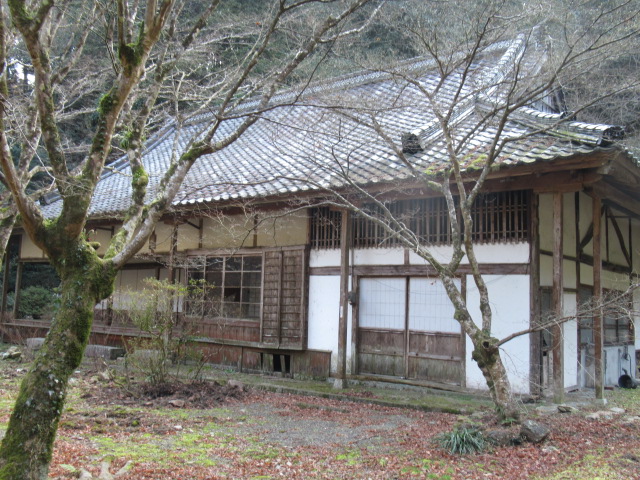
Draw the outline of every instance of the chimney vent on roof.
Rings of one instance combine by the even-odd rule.
[[[609,144],[613,142],[623,140],[625,137],[625,128],[622,126],[611,126],[604,131],[602,135],[602,143],[605,145]]]
[[[413,133],[406,133],[401,136],[402,152],[409,154],[414,154],[419,152],[423,150],[422,146],[420,144],[419,139],[417,135]]]

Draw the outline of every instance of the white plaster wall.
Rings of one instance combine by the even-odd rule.
[[[20,259],[42,259],[46,258],[44,252],[38,247],[33,243],[26,233],[21,235]]]
[[[540,285],[543,287],[553,287],[553,258],[549,255],[540,255]],[[577,283],[575,262],[565,259],[563,261],[563,284],[564,288],[576,288],[576,283]],[[581,276],[581,282],[585,283],[585,277]],[[581,270],[581,275],[583,275],[584,269]]]
[[[563,358],[564,370],[564,387],[570,387],[579,385],[578,372],[578,352],[579,346],[578,342],[577,321],[574,320],[563,323],[562,327],[562,333],[564,340]],[[576,294],[572,293],[565,293],[563,296],[563,311],[565,316],[571,316],[575,315],[577,305]]]
[[[308,227],[308,214],[306,210],[302,210],[297,212],[289,213],[285,211],[273,212],[269,215],[265,213],[260,216],[257,231],[257,246],[284,246],[299,245],[307,243]]]
[[[625,373],[622,369],[625,369],[629,375],[634,376],[636,371],[635,360],[635,353],[632,346],[604,346],[605,364],[605,376],[604,381],[605,385],[618,385],[618,378]],[[623,358],[623,354],[628,354],[629,358]]]
[[[529,304],[529,275],[485,275],[484,278],[488,288],[493,314],[493,327],[492,334],[498,338],[502,338],[514,332],[528,328],[530,311]],[[514,392],[529,393],[529,335],[524,335],[514,339],[503,346],[501,353]],[[466,380],[468,388],[487,389],[485,380],[476,364],[471,358],[473,347],[469,338],[467,339]],[[477,324],[481,324],[481,316],[479,308],[479,295],[471,276],[467,276],[467,302],[472,317]]]
[[[332,250],[323,250],[311,249],[310,254],[309,263],[310,267],[319,267],[340,266],[340,250],[330,249]]]
[[[529,263],[529,243],[519,243],[517,244],[498,244],[476,245],[475,251],[478,262],[490,264]],[[352,258],[354,265],[404,265],[404,248],[372,248],[370,249],[357,249],[353,251]],[[310,267],[317,267],[340,266],[340,249],[322,250],[313,249],[310,253]],[[451,246],[435,246],[430,249],[437,260],[445,262],[450,260],[453,250]],[[427,261],[411,251],[409,255],[409,262],[413,265],[425,265]],[[466,256],[461,263],[468,263]]]
[[[529,259],[529,243],[517,243],[515,244],[494,244],[478,245],[474,246],[477,259],[481,263],[499,263],[503,264],[508,263],[528,263]],[[452,246],[435,246],[430,249],[438,261],[450,261],[453,250]],[[425,264],[426,261],[413,252],[410,252],[409,258],[411,264]],[[468,263],[468,258],[465,256],[462,261],[463,264]]]
[[[375,249],[356,249],[352,251],[351,261],[353,265],[404,265],[404,249],[396,249],[383,248]],[[310,267],[321,267],[340,266],[341,262],[340,249],[320,250],[313,249],[310,253]]]
[[[372,248],[370,249],[354,249],[352,255],[352,261],[354,265],[400,265],[404,264],[404,249],[394,248]]]
[[[624,291],[628,288],[630,283],[628,275],[613,272],[605,270],[602,270],[601,281],[603,289],[611,289],[620,291]]]
[[[331,372],[335,372],[337,368],[338,337],[340,300],[339,296],[340,288],[340,276],[322,276],[312,275],[309,279],[309,306],[308,329],[308,348],[314,350],[322,350],[331,351]],[[350,366],[350,340],[347,344],[347,366]],[[352,329],[348,325],[348,333]]]

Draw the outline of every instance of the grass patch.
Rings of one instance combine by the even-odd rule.
[[[631,461],[625,459],[619,454],[612,455],[611,452],[601,452],[603,453],[586,455],[581,461],[573,463],[565,469],[550,476],[537,477],[533,480],[573,480],[578,479],[601,480],[605,480],[629,478],[629,471],[625,469]]]
[[[607,399],[609,403],[608,407],[617,407],[624,408],[629,415],[640,415],[640,389],[616,389],[607,393]]]
[[[415,465],[410,465],[402,468],[401,473],[413,476],[418,476],[421,478],[433,480],[451,480],[454,470],[444,462],[430,459],[423,459]],[[439,472],[434,472],[435,470]]]
[[[474,428],[459,427],[450,432],[445,433],[439,436],[437,440],[440,447],[448,451],[452,454],[469,454],[483,451],[486,447],[486,443],[482,433],[478,430]]]
[[[206,434],[190,432],[184,432],[173,435],[156,435],[148,433],[134,435],[127,437],[120,437],[116,439],[103,436],[93,437],[92,441],[96,444],[102,455],[110,454],[116,457],[139,462],[151,462],[164,466],[175,465],[176,462],[183,463],[196,463],[201,466],[215,466],[216,462],[212,459],[213,455],[212,451],[216,446],[216,437]]]
[[[338,454],[336,457],[336,460],[343,461],[349,466],[353,466],[357,465],[361,463],[361,453],[356,450],[350,450],[342,454]]]

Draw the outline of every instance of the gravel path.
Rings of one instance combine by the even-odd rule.
[[[234,430],[239,430],[245,434],[257,437],[262,441],[287,447],[336,445],[345,445],[356,444],[361,446],[377,443],[398,429],[411,423],[409,416],[390,412],[372,411],[365,419],[359,418],[357,423],[349,422],[349,417],[353,415],[348,409],[348,404],[342,409],[328,409],[324,407],[305,403],[301,409],[306,410],[304,416],[296,414],[288,409],[277,408],[271,402],[258,402],[247,405],[238,406],[230,410],[233,417],[245,419],[234,425]]]

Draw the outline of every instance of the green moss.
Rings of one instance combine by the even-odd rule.
[[[486,154],[478,154],[474,159],[469,162],[469,165],[473,167],[483,167],[489,159],[488,155]]]
[[[211,459],[211,451],[216,445],[216,439],[207,433],[186,432],[173,435],[136,434],[126,437],[119,437],[115,439],[103,436],[95,437],[90,439],[97,444],[101,454],[110,454],[120,458],[136,461],[152,462],[167,466],[189,462],[207,466],[213,466],[217,463]]]
[[[135,42],[120,46],[118,53],[121,65],[123,66],[125,73],[128,76],[133,73],[133,69],[141,64],[143,53],[143,45],[145,34],[145,27],[144,22],[141,22],[139,29],[138,37]]]
[[[148,183],[149,177],[145,170],[142,166],[138,166],[133,169],[132,176],[132,184],[134,188],[145,187]]]
[[[106,116],[115,107],[116,103],[115,97],[115,93],[113,89],[103,95],[100,99],[98,105],[98,113],[103,116]]]
[[[625,463],[631,463],[631,461],[623,459],[621,454],[613,454],[609,451],[591,455],[587,455],[580,461],[573,463],[565,469],[558,472],[550,476],[540,477],[535,477],[535,480],[572,480],[577,479],[604,480],[624,478],[630,478],[624,470]],[[634,470],[636,465],[633,465]]]

